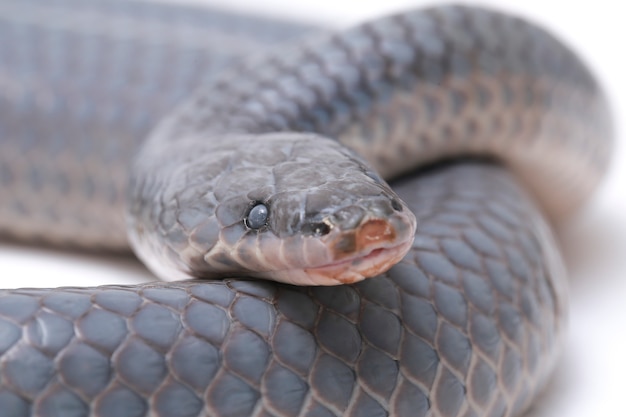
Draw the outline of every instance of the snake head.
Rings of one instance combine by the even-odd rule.
[[[184,277],[216,278],[242,274],[301,285],[331,285],[354,282],[380,274],[402,259],[412,245],[416,223],[414,215],[383,180],[378,177],[362,159],[333,140],[309,134],[294,133],[255,135],[231,135],[226,138],[202,138],[176,141],[176,149],[150,150],[135,167],[135,179],[130,192],[128,217],[132,232],[131,241],[138,255],[161,277],[169,280]]]

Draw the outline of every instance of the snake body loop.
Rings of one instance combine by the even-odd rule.
[[[224,279],[85,288],[0,290],[0,415],[16,416],[519,416],[544,387],[559,354],[567,313],[565,274],[557,246],[542,213],[559,218],[586,199],[606,169],[611,143],[610,117],[600,86],[575,54],[543,29],[514,17],[481,8],[449,6],[402,13],[329,35],[313,28],[189,8],[112,1],[86,4],[75,0],[21,0],[0,4],[0,45],[0,232],[16,239],[120,251],[132,243],[142,259],[164,278],[218,274]],[[378,277],[338,287],[300,287],[262,280],[258,276],[287,279],[329,261],[317,242],[338,230],[344,232],[331,252],[350,251],[384,231],[390,242],[410,230],[406,257]],[[268,210],[268,217],[249,214],[260,203]],[[388,189],[384,179],[400,178]],[[173,104],[191,94],[175,111]]]

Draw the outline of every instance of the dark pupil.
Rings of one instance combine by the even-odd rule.
[[[246,222],[247,226],[253,229],[259,229],[267,224],[268,216],[268,208],[263,204],[258,204],[252,208],[249,213]]]

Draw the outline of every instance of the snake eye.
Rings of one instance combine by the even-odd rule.
[[[253,206],[245,220],[245,224],[251,229],[259,229],[267,224],[269,213],[267,206],[261,203],[258,203],[254,206]]]

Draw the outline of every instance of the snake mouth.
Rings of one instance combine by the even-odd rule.
[[[404,257],[412,246],[415,229],[415,223],[413,214],[404,214],[382,219],[377,217],[366,218],[358,227],[350,230],[338,230],[326,243],[332,254],[330,262],[306,268],[303,271],[315,282],[325,283],[321,285],[338,284],[350,284],[385,272]]]
[[[373,277],[385,272],[404,257],[413,244],[410,240],[394,246],[375,248],[364,254],[360,254],[340,261],[321,266],[310,268],[304,270],[313,280],[317,279],[321,282],[333,282],[337,284],[349,284],[357,282],[369,277]]]

